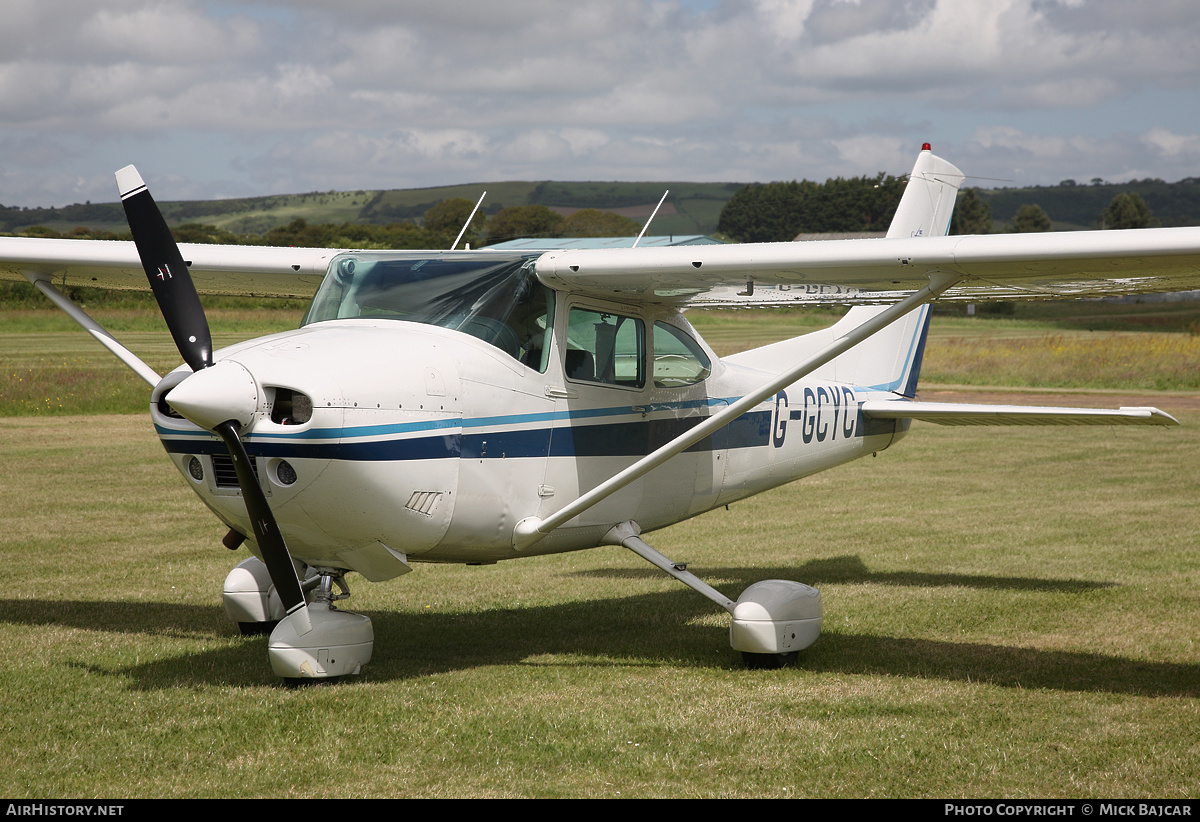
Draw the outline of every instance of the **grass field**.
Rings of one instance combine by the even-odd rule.
[[[819,586],[826,606],[823,637],[791,669],[747,672],[727,645],[727,618],[704,600],[619,547],[482,567],[425,566],[390,584],[355,583],[352,605],[375,621],[375,658],[360,676],[330,687],[281,688],[268,669],[265,639],[241,639],[220,611],[220,582],[245,551],[230,554],[218,545],[223,530],[167,463],[144,413],[34,416],[9,410],[0,419],[0,552],[18,575],[1,605],[0,741],[9,753],[0,792],[11,797],[400,796],[665,796],[1196,797],[1200,790],[1200,511],[1200,393],[1138,391],[1136,399],[1176,413],[1185,426],[1172,429],[959,429],[920,425],[893,449],[655,533],[649,542],[731,596],[759,578],[791,578]],[[52,349],[67,372],[93,369],[102,382],[123,371],[80,333],[50,326],[24,332],[0,315],[0,366],[19,370]],[[748,316],[697,324],[723,350],[793,329],[793,317]],[[157,365],[174,365],[170,343],[132,316],[119,336]],[[982,339],[948,319],[935,324],[926,363],[932,369],[944,338]],[[223,343],[264,321],[232,315],[213,319]],[[1083,334],[1044,324],[1004,329],[997,339]],[[1130,404],[1123,394],[1074,388],[1073,404]]]
[[[1018,386],[1200,391],[1200,302],[1151,306],[1115,306],[1099,303],[1049,304],[1021,307],[1028,316],[987,320],[935,315],[922,372],[922,385]],[[0,308],[0,416],[141,413],[148,397],[144,384],[57,309]],[[720,356],[822,328],[837,319],[837,312],[787,309],[762,311],[690,312],[688,317]],[[180,363],[158,312],[149,306],[89,309],[95,318],[161,374]],[[254,336],[298,327],[303,308],[274,309],[216,306],[207,309],[217,347]]]

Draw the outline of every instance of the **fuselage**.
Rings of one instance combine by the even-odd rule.
[[[860,405],[887,392],[830,381],[807,380],[791,386],[575,518],[523,553],[513,547],[514,527],[525,517],[545,518],[596,485],[767,381],[771,372],[720,361],[672,306],[599,301],[556,292],[535,283],[496,311],[495,298],[454,281],[475,306],[494,306],[436,324],[425,317],[365,310],[367,286],[348,282],[332,297],[319,295],[303,327],[217,351],[216,360],[236,362],[254,377],[257,409],[242,436],[292,556],[310,565],[350,569],[378,581],[405,572],[408,561],[481,562],[594,547],[614,524],[632,519],[646,532],[887,447],[904,429],[895,422],[864,419]],[[211,433],[175,415],[163,398],[190,372],[184,367],[165,378],[152,396],[152,414],[159,437],[189,485],[227,525],[245,534],[253,533],[222,443]]]

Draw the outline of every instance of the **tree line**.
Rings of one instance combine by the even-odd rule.
[[[873,177],[833,178],[822,184],[806,180],[747,185],[734,194],[721,213],[717,230],[726,237],[737,242],[780,242],[793,240],[798,234],[886,232],[905,188],[905,180],[881,173]],[[949,234],[986,234],[994,232],[1020,233],[1053,230],[1053,221],[1040,204],[1021,204],[1010,221],[999,227],[995,226],[988,203],[977,187],[959,191],[950,227]],[[1135,192],[1123,192],[1115,196],[1095,218],[1095,227],[1105,229],[1146,228],[1160,225],[1143,198]]]
[[[740,242],[768,242],[792,240],[797,234],[804,233],[885,231],[903,194],[904,186],[902,179],[881,173],[873,177],[831,178],[822,184],[807,180],[799,181],[748,184],[736,192],[723,207],[718,223],[718,233]]]
[[[803,233],[885,232],[905,189],[906,180],[881,173],[871,177],[833,178],[822,184],[807,180],[746,185],[735,192],[720,213],[718,233],[737,242],[786,242]],[[207,224],[187,223],[172,228],[177,242],[375,249],[415,249],[448,248],[469,218],[475,203],[462,197],[436,202],[425,210],[420,222],[404,220],[381,225],[370,223],[311,223],[300,217],[259,234],[239,234]],[[509,206],[489,215],[477,211],[458,245],[482,246],[519,238],[600,237],[635,236],[640,230],[640,223],[612,212],[587,207],[564,216],[546,205]],[[995,227],[989,204],[976,187],[960,190],[950,226],[950,234],[986,234],[996,230],[1015,233],[1052,230],[1053,220],[1039,203],[1022,204],[1008,223]],[[1096,227],[1114,229],[1151,227],[1161,224],[1140,194],[1125,191],[1115,196],[1096,218]],[[63,232],[36,225],[20,232],[23,236],[95,239],[130,239],[130,234],[80,227]]]

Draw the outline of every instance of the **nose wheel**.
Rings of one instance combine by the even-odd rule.
[[[284,679],[324,679],[355,674],[371,659],[373,648],[373,630],[370,619],[364,615],[338,610],[334,603],[350,596],[342,569],[313,568],[303,587],[312,591],[308,596],[307,619],[297,618],[295,612],[283,618],[271,633],[268,645],[268,654],[274,673]]]
[[[268,653],[274,673],[286,679],[325,679],[355,674],[371,659],[373,648],[373,630],[370,619],[364,615],[339,610],[334,603],[349,598],[350,592],[342,569],[310,568],[302,586],[307,602],[307,620],[286,614],[263,562],[253,557],[237,565],[226,579],[223,598],[226,612],[240,627],[244,635],[269,634]]]

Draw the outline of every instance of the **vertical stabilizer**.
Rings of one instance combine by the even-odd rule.
[[[893,392],[910,397],[915,394],[927,333],[930,307],[926,305],[901,318],[815,372],[814,376]],[[887,234],[887,239],[943,236],[947,234],[958,188],[965,176],[955,166],[933,155],[927,143],[918,157]],[[775,370],[829,344],[884,310],[887,306],[863,306],[853,308],[836,324],[824,330],[729,357],[730,361],[761,368]]]
[[[834,376],[836,380],[893,391],[909,398],[915,395],[927,335],[931,306],[925,305],[887,327],[834,361]],[[964,176],[958,168],[932,154],[928,143],[919,155],[888,231],[887,239],[947,235],[958,188]],[[834,339],[883,310],[880,306],[854,307],[831,329]]]
[[[946,161],[933,155],[928,144],[925,144],[910,175],[905,192],[893,218],[887,233],[888,238],[927,236],[943,236],[947,235],[958,188],[965,176],[958,168]]]

